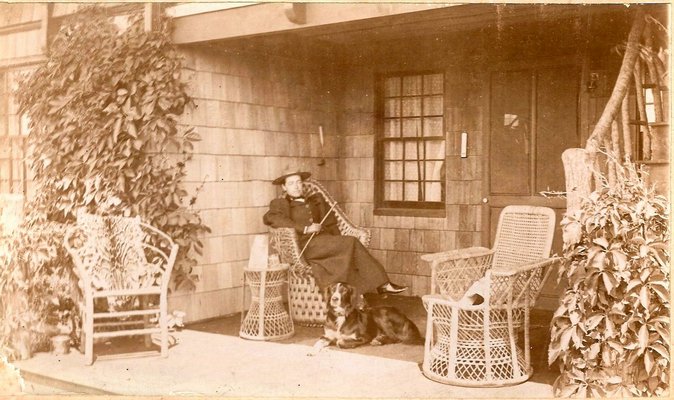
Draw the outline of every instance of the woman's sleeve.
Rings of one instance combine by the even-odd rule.
[[[322,225],[324,230],[325,231],[333,235],[342,235],[339,229],[338,222],[336,218],[334,210],[333,209],[327,217]],[[320,195],[320,204],[322,218],[330,209],[330,208],[324,198]]]
[[[280,228],[284,227],[289,228],[294,228],[299,234],[303,234],[305,226],[292,220],[290,217],[290,207],[288,201],[282,198],[278,198],[271,201],[269,209],[263,217],[264,224],[276,228]]]

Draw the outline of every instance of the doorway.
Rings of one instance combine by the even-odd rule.
[[[558,195],[565,190],[565,179],[561,156],[565,149],[580,146],[580,135],[578,127],[578,102],[579,72],[573,65],[496,71],[490,74],[489,138],[488,143],[487,194],[483,199],[483,242],[492,245],[501,210],[508,205],[527,205],[551,207],[555,210],[557,217],[552,253],[562,254],[562,238],[559,223],[566,207],[566,200]],[[548,282],[541,296],[541,301],[555,306],[558,297],[554,282]]]

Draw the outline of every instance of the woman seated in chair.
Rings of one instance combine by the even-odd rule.
[[[291,172],[274,179],[273,184],[283,187],[285,195],[271,201],[269,210],[264,216],[264,223],[275,228],[294,228],[298,236],[300,248],[305,248],[303,256],[311,266],[313,275],[319,287],[323,288],[335,282],[345,282],[354,286],[362,293],[372,292],[376,291],[381,294],[388,293],[400,293],[408,288],[391,283],[383,267],[367,250],[356,237],[342,236],[337,225],[337,220],[332,212],[319,224],[330,210],[323,196],[317,192],[305,199],[303,195],[303,181],[310,176],[310,172]]]

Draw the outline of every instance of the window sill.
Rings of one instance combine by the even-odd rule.
[[[374,215],[379,216],[407,216],[416,217],[439,218],[445,218],[446,214],[444,209],[424,209],[402,208],[376,208],[374,211]]]

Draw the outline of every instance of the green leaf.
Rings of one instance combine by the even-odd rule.
[[[669,353],[669,351],[662,345],[657,343],[652,345],[648,347],[650,348],[656,352],[664,359],[668,361],[670,360]]]
[[[650,374],[653,368],[654,362],[653,356],[651,352],[651,351],[646,350],[644,354],[644,364],[646,371],[646,372]]]
[[[629,292],[638,287],[642,285],[643,283],[640,279],[636,278],[634,279],[632,279],[628,284],[626,288],[626,292]]]
[[[641,303],[644,308],[649,309],[650,303],[650,293],[648,288],[649,287],[645,285],[641,287],[639,296],[640,300]]]
[[[639,353],[641,353],[646,349],[648,345],[649,337],[648,329],[646,325],[642,325],[639,330],[638,335],[639,349],[640,349]]]
[[[592,242],[600,246],[604,249],[608,249],[609,245],[608,240],[604,237],[600,237],[595,239]]]

